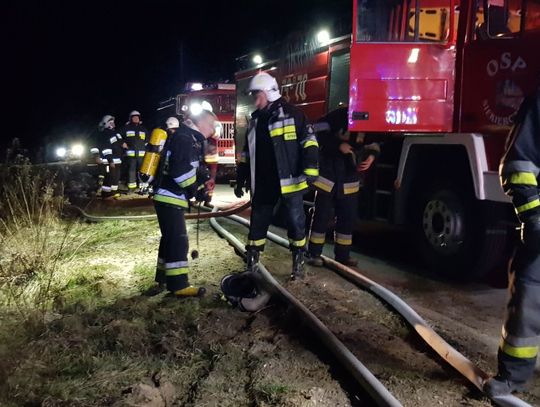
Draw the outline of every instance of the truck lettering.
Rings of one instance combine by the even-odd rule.
[[[520,69],[527,69],[527,64],[521,56],[517,56],[514,61],[510,52],[505,52],[501,54],[500,59],[492,59],[487,63],[486,68],[487,73],[490,77],[494,77],[499,71],[511,70],[513,73]]]

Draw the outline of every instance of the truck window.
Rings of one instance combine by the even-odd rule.
[[[450,18],[450,0],[357,0],[358,9],[357,22],[357,42],[445,42],[448,38]]]
[[[477,5],[475,33],[475,37],[480,40],[491,39],[499,39],[510,38],[518,36],[521,31],[522,11],[524,2],[520,0],[477,0]]]
[[[528,0],[526,3],[525,29],[525,32],[532,32],[540,30],[540,0]]]

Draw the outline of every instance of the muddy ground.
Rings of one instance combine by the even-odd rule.
[[[325,406],[372,405],[371,401],[336,364],[296,317],[276,301],[257,314],[245,314],[232,309],[219,297],[219,281],[223,275],[242,270],[243,264],[224,240],[219,239],[204,221],[201,225],[200,258],[191,264],[192,282],[206,285],[209,291],[206,298],[178,301],[163,295],[149,298],[141,294],[152,284],[159,233],[155,221],[78,224],[74,240],[85,240],[85,245],[60,273],[53,311],[48,314],[45,329],[38,331],[29,330],[9,313],[1,312],[0,345],[0,405],[13,406],[244,406]],[[310,268],[306,281],[287,283],[291,257],[285,250],[270,243],[262,261],[359,357],[405,406],[489,406],[490,402],[426,348],[401,319],[370,295],[323,269]],[[390,263],[378,257],[358,255],[362,272],[400,294],[450,343],[486,371],[493,372],[499,331],[506,293],[481,285],[458,285],[436,280],[398,262]],[[523,396],[533,405],[540,405],[539,385],[535,378],[531,391]],[[229,222],[224,222],[240,239],[245,239],[246,229]],[[100,207],[114,214],[125,213],[125,209],[114,203],[112,208]],[[151,209],[134,207],[127,211],[131,214],[152,213]],[[195,221],[188,224],[193,249],[195,245]]]

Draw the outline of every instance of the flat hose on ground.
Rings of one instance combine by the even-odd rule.
[[[466,378],[477,388],[482,391],[483,382],[490,376],[474,364],[450,345],[428,325],[426,321],[398,296],[391,291],[366,277],[359,272],[336,261],[326,256],[322,256],[324,263],[344,277],[353,281],[374,294],[388,304],[406,320],[424,341],[431,348],[450,365]],[[531,407],[531,405],[513,395],[491,398],[500,407]],[[289,247],[289,241],[269,231],[266,237],[285,248]],[[249,228],[249,221],[237,215],[233,215],[228,218]]]
[[[354,355],[350,351],[313,313],[278,283],[272,275],[271,275],[261,262],[259,264],[256,272],[258,276],[264,283],[266,289],[271,293],[279,296],[289,303],[293,305],[297,311],[301,314],[305,323],[310,326],[319,338],[336,357],[342,364],[357,380],[379,406],[398,407],[402,405]],[[240,253],[244,253],[244,246],[236,237],[226,230],[217,222],[216,218],[211,218],[210,224],[218,234],[224,238]],[[216,213],[217,207],[211,212]]]
[[[89,214],[81,208],[75,205],[68,205],[65,209],[71,209],[75,211],[86,220],[90,222],[119,221],[129,221],[152,220],[158,219],[155,214],[146,215],[106,216],[101,216]],[[218,212],[202,213],[203,214],[193,213],[188,213],[184,216],[186,220],[193,219],[205,219],[215,217],[224,217],[236,214],[242,212],[250,207],[250,202],[246,201],[232,206]]]

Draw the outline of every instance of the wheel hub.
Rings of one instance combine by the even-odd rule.
[[[451,206],[447,203],[441,200],[431,200],[426,205],[423,215],[423,229],[427,240],[436,251],[442,254],[449,255],[457,252],[462,244],[464,236],[464,213],[458,209]]]

